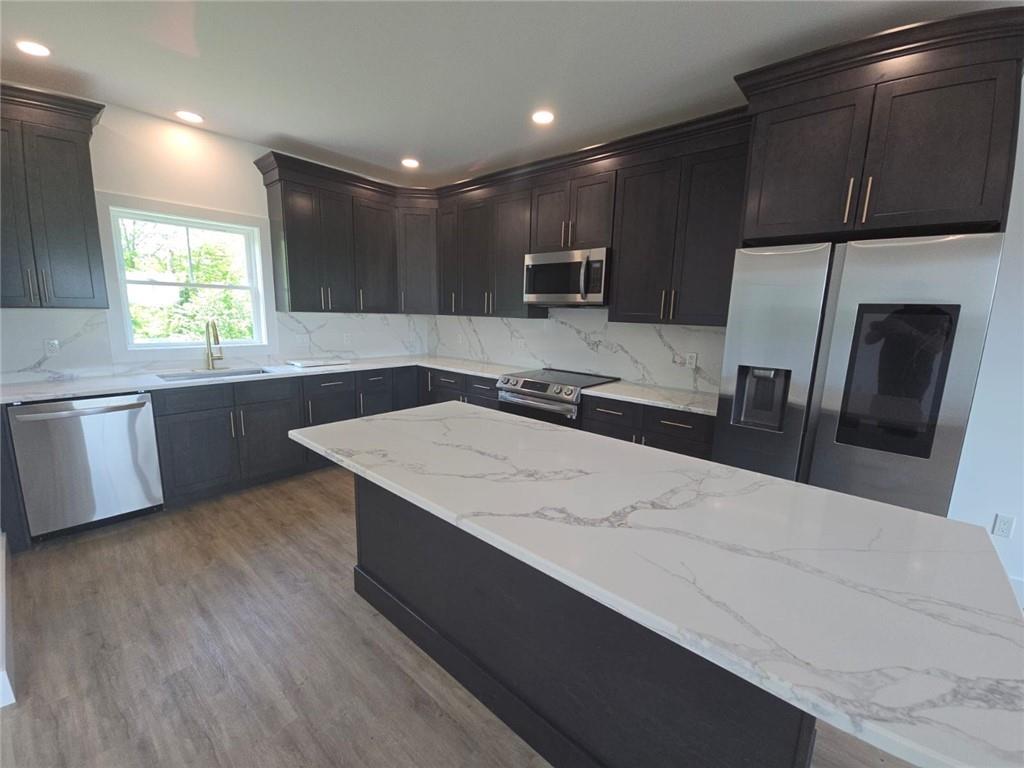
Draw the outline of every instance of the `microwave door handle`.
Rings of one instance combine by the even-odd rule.
[[[580,271],[579,284],[579,294],[581,299],[586,299],[587,295],[586,290],[586,279],[589,263],[589,256],[587,256],[582,263]]]

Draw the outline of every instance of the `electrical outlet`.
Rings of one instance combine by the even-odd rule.
[[[344,348],[350,348],[352,344],[352,337],[351,333],[344,333],[342,339]]]
[[[60,349],[60,341],[57,339],[48,339],[44,341],[45,353],[49,355],[57,354]]]
[[[696,369],[697,367],[698,356],[697,353],[687,353],[684,357],[684,367],[692,369]]]
[[[993,526],[991,532],[993,536],[1008,538],[1012,535],[1015,522],[1015,517],[1001,514],[996,514]]]

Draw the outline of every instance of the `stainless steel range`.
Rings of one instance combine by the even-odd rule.
[[[554,423],[560,423],[575,426],[582,389],[615,381],[619,378],[546,368],[537,370],[512,373],[502,376],[498,381],[500,410]]]

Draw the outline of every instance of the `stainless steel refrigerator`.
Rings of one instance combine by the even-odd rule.
[[[713,452],[715,461],[940,515],[947,514],[983,351],[1003,241],[1002,234],[973,234],[741,249],[736,253]]]

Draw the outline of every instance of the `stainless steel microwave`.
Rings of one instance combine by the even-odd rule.
[[[525,255],[524,270],[524,303],[553,306],[583,306],[604,305],[607,301],[607,282],[608,248],[603,248],[587,249]]]

